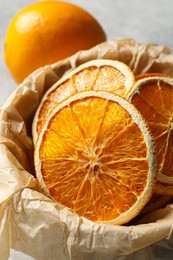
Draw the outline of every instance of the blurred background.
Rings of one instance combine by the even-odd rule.
[[[113,40],[120,37],[127,38],[132,38],[140,43],[155,43],[167,46],[173,49],[173,42],[172,38],[173,32],[173,20],[172,16],[173,12],[173,1],[169,0],[122,0],[95,0],[91,1],[81,0],[70,0],[67,2],[73,3],[82,7],[95,17],[100,23],[107,35],[107,40]],[[5,34],[11,19],[20,9],[37,1],[27,0],[23,1],[19,0],[11,1],[13,0],[0,0],[0,72],[0,106],[17,86],[15,82],[11,77],[4,62],[3,55],[3,49]]]

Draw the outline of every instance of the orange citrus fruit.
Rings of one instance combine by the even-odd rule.
[[[12,75],[17,82],[21,82],[27,76],[36,69],[42,66],[53,63],[57,61],[65,58],[75,53],[80,50],[88,49],[106,40],[106,36],[101,26],[95,18],[83,9],[70,3],[59,1],[41,1],[32,4],[19,11],[13,18],[7,30],[4,49],[4,55],[6,63]]]
[[[83,216],[92,221],[118,225],[126,223],[139,213],[151,197],[155,184],[157,168],[154,143],[146,124],[137,110],[132,104],[120,96],[104,91],[92,90],[78,93],[66,99],[54,108],[51,113],[39,136],[35,149],[34,158],[37,177],[45,193],[61,204],[62,204],[76,212],[79,216]]]
[[[87,62],[81,65],[71,72],[67,74],[58,81],[48,90],[43,98],[41,103],[36,113],[33,125],[33,139],[35,143],[40,132],[47,118],[50,113],[58,104],[72,95],[79,92],[89,90],[102,90],[107,91],[124,96],[126,95],[133,85],[135,81],[134,75],[128,66],[122,62],[110,60],[99,59]]]
[[[163,76],[148,77],[142,78],[136,82],[133,88],[128,95],[128,100],[133,103],[140,112],[147,123],[150,129],[154,139],[156,147],[156,151],[158,163],[158,168],[159,172],[158,177],[158,182],[164,183],[161,186],[167,185],[165,186],[173,185],[173,165],[172,161],[173,157],[173,102],[173,78],[168,76],[163,75]]]

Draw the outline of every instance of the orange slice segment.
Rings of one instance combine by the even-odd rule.
[[[54,107],[56,106],[64,100],[78,92],[92,90],[102,90],[121,95],[121,96],[125,96],[135,82],[134,76],[132,72],[128,66],[122,62],[110,60],[92,60],[81,65],[74,70],[63,77],[55,84],[53,85],[45,95],[37,111],[33,124],[33,138],[34,144],[43,126],[46,121],[48,116]]]
[[[172,161],[173,157],[173,103],[173,78],[168,76],[160,76],[156,77],[147,77],[137,81],[134,86],[133,90],[128,94],[128,100],[135,105],[142,115],[146,121],[150,129],[154,139],[156,146],[156,152],[157,156],[159,173],[158,176],[158,181],[169,184],[173,184],[173,165]]]
[[[96,222],[102,222],[112,224],[122,224],[127,222],[138,214],[151,197],[155,182],[157,169],[154,144],[149,131],[141,116],[132,104],[119,96],[107,92],[97,91],[86,91],[74,95],[60,104],[53,110],[41,132],[36,145],[34,158],[37,177],[46,194],[53,198],[58,202],[72,209],[78,214]]]

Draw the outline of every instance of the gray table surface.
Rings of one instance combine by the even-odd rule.
[[[69,2],[74,3],[84,8],[97,18],[107,35],[108,40],[113,40],[119,37],[128,38],[132,38],[140,43],[155,43],[167,46],[173,49],[173,0],[107,0],[94,0],[90,1],[82,0],[69,0]],[[23,1],[19,0],[11,1],[13,0],[0,0],[0,105],[2,104],[17,86],[13,79],[11,78],[3,59],[3,47],[5,34],[10,20],[16,12],[25,6],[36,1],[27,0]],[[11,251],[10,259],[31,259],[31,258],[17,252]]]

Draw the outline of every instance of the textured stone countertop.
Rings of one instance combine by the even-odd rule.
[[[68,2],[74,3],[82,7],[88,11],[94,16],[95,16],[102,26],[106,33],[108,40],[113,40],[120,37],[127,38],[132,38],[140,43],[155,43],[167,46],[173,49],[173,0],[122,0],[94,0],[90,1],[82,0],[69,0]],[[16,84],[9,74],[3,59],[3,48],[5,33],[10,20],[16,12],[25,6],[36,1],[28,0],[23,1],[19,0],[0,0],[0,106],[17,86]],[[12,251],[10,258],[10,260],[19,259],[17,260],[31,259],[31,258],[19,253]]]

